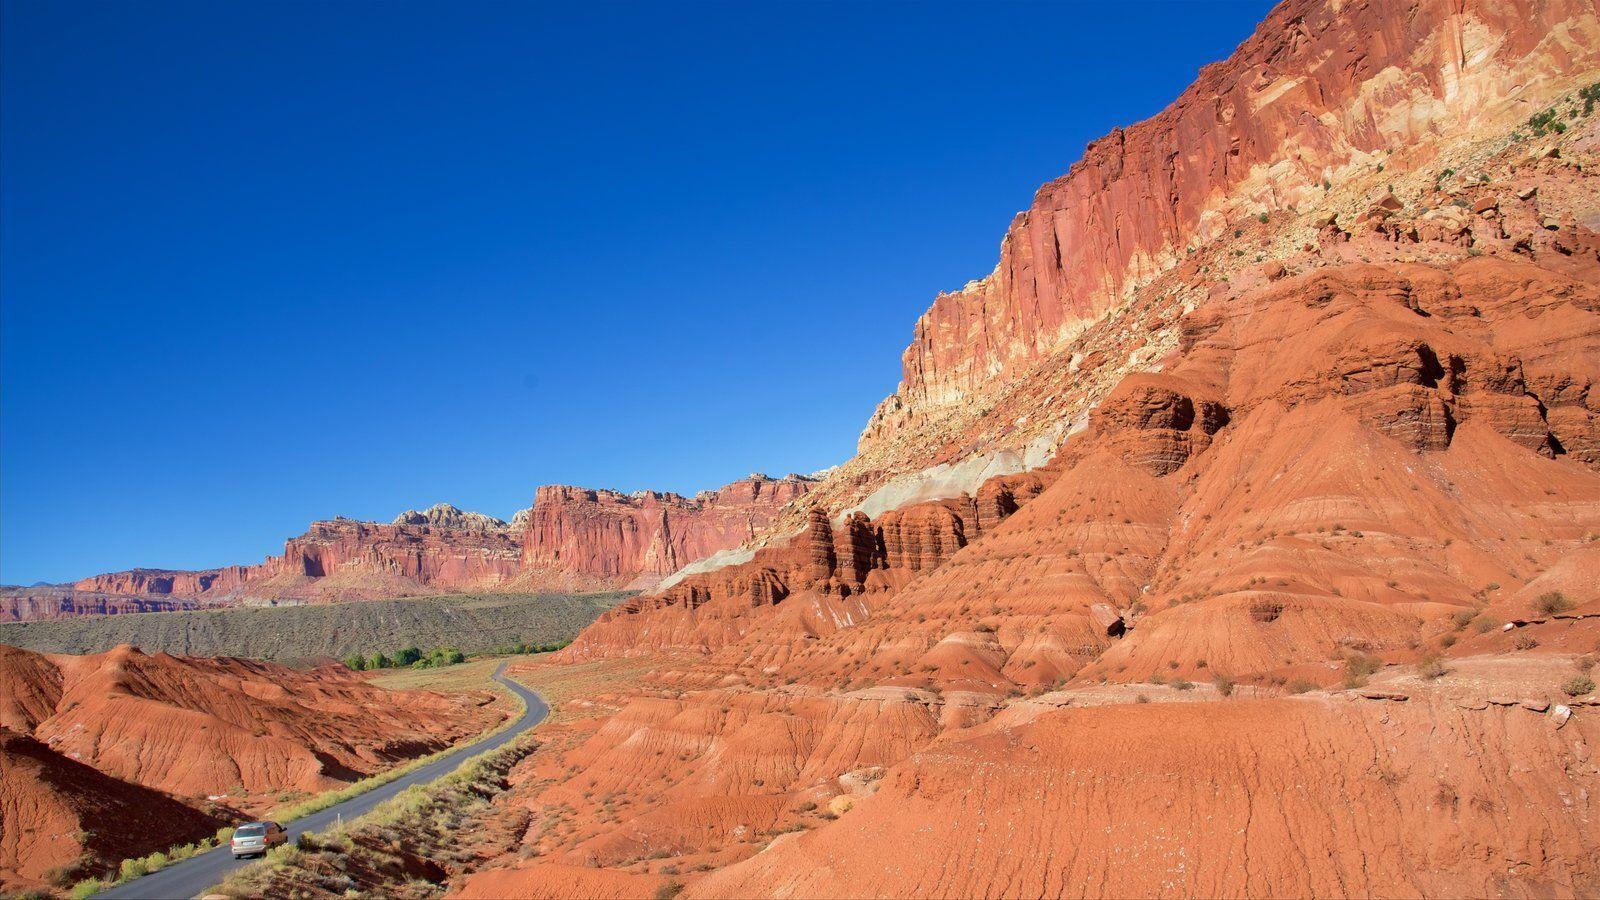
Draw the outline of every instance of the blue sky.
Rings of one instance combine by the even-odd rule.
[[[899,355],[932,296],[991,270],[1005,226],[1041,183],[1064,173],[1090,139],[1156,112],[1251,32],[1270,4],[695,4],[6,2],[0,20],[0,582],[59,581],[136,566],[191,568],[260,560],[317,517],[387,518],[440,500],[507,517],[543,482],[695,492],[756,471],[812,471],[846,459],[871,409],[899,380]]]

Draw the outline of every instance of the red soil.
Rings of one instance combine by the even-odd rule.
[[[240,809],[265,809],[283,792],[316,792],[335,788],[405,760],[443,748],[490,725],[495,714],[482,706],[488,697],[445,696],[426,692],[391,692],[371,686],[338,667],[306,672],[249,660],[176,658],[165,654],[147,655],[127,646],[89,657],[51,656],[0,646],[0,726],[36,737],[57,752],[120,779],[198,801],[211,796]]]
[[[124,858],[142,855],[152,849],[194,842],[210,836],[226,822],[154,790],[109,776],[61,754],[33,738],[0,727],[0,829],[0,891],[20,891],[88,876]]]
[[[1329,4],[1291,0],[1163,114],[1100,142],[1012,225],[995,274],[935,303],[906,356],[906,380],[864,432],[860,455],[814,489],[749,561],[694,575],[610,611],[560,657],[566,665],[645,655],[653,668],[638,686],[568,702],[520,771],[514,802],[531,816],[524,853],[465,881],[469,895],[577,896],[601,888],[646,896],[653,878],[681,878],[689,896],[1591,895],[1600,890],[1596,704],[1578,676],[1600,673],[1600,388],[1600,127],[1561,97],[1600,78],[1600,17],[1591,3]],[[850,511],[889,477],[1059,434],[1049,465],[870,517]],[[1556,101],[1572,124],[1565,136],[1512,136],[1513,126]]]

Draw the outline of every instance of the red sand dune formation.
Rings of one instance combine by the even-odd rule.
[[[0,792],[0,886],[34,886],[53,870],[71,869],[82,857],[84,874],[114,861],[206,836],[241,813],[261,813],[277,805],[282,795],[323,792],[448,746],[491,725],[500,714],[486,706],[489,696],[386,691],[369,685],[341,667],[301,672],[273,664],[237,659],[190,659],[144,654],[130,647],[82,657],[42,655],[0,645]]]
[[[302,601],[360,600],[459,592],[647,588],[691,561],[735,547],[767,528],[787,504],[804,495],[812,481],[793,475],[780,479],[756,475],[691,498],[660,492],[624,493],[563,486],[540,487],[533,506],[508,522],[441,504],[423,512],[407,511],[389,525],[341,518],[313,523],[305,534],[287,540],[283,554],[255,565],[196,571],[138,569],[89,577],[69,586],[9,587],[0,590],[0,621],[19,621],[89,614],[163,611],[234,603],[246,599]]]

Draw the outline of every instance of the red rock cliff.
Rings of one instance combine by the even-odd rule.
[[[538,585],[556,587],[649,586],[695,560],[738,546],[775,521],[785,505],[805,494],[813,482],[797,475],[776,479],[756,475],[689,499],[673,493],[641,492],[632,494],[565,486],[540,487],[523,537],[523,563],[528,578]]]
[[[1129,291],[1182,261],[1188,249],[1265,214],[1317,199],[1348,167],[1379,154],[1427,158],[1436,136],[1461,133],[1482,124],[1524,119],[1542,97],[1521,101],[1531,85],[1570,75],[1600,62],[1600,50],[1587,40],[1600,26],[1594,3],[1583,0],[1417,0],[1343,4],[1290,0],[1279,5],[1232,57],[1204,68],[1193,85],[1162,113],[1093,142],[1066,175],[1041,187],[1029,209],[1017,215],[1003,239],[999,263],[991,274],[937,300],[916,324],[898,392],[883,402],[862,436],[863,444],[905,427],[920,412],[957,403],[988,386],[1009,382],[1124,299]]]
[[[283,554],[254,565],[195,571],[137,569],[94,576],[69,585],[6,589],[0,593],[0,622],[101,613],[168,611],[203,604],[229,604],[243,597],[311,602],[374,599],[454,592],[645,587],[697,559],[738,546],[772,523],[787,504],[804,494],[814,482],[797,474],[778,479],[755,475],[692,498],[657,492],[628,493],[564,486],[539,487],[533,509],[521,511],[511,523],[441,504],[422,512],[406,511],[390,525],[342,518],[313,523],[305,533],[286,541]]]

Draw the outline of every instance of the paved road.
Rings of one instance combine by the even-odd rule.
[[[503,676],[503,663],[492,676],[518,695],[526,704],[526,710],[511,728],[476,743],[463,747],[404,776],[351,799],[286,824],[291,844],[301,833],[322,831],[341,818],[348,820],[362,815],[410,786],[430,782],[454,771],[466,758],[501,746],[541,722],[549,710],[538,694]],[[249,864],[250,860],[235,860],[226,845],[198,855],[160,871],[94,895],[101,898],[140,898],[144,900],[181,900],[198,896],[219,883],[234,869]]]

